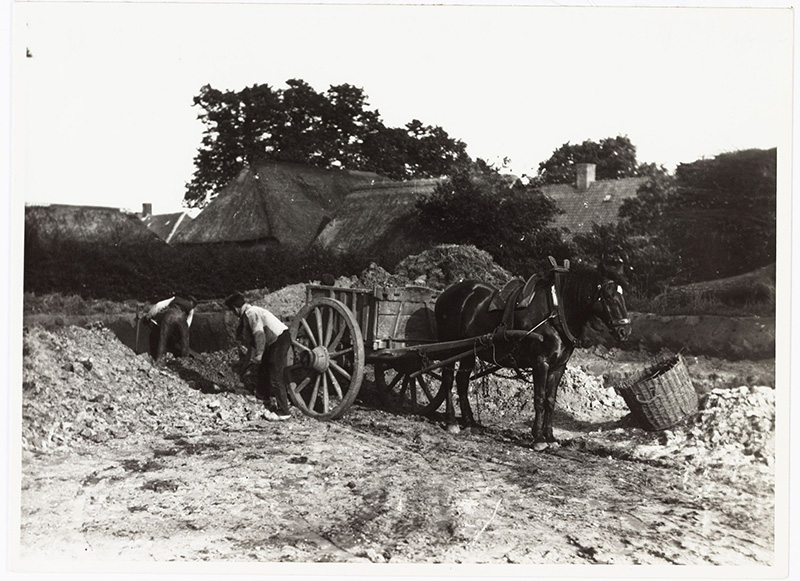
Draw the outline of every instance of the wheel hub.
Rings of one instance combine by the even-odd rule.
[[[330,357],[327,348],[323,346],[317,346],[311,351],[310,356],[309,366],[316,371],[320,373],[326,371],[330,364]]]

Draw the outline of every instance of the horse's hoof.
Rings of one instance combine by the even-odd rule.
[[[542,451],[548,448],[548,443],[544,442],[535,442],[533,445],[533,449],[536,451]]]
[[[551,440],[547,442],[548,447],[551,448],[560,448],[561,446],[560,442],[556,440]]]
[[[461,428],[457,425],[453,424],[447,426],[447,432],[451,434],[458,434],[461,432]]]

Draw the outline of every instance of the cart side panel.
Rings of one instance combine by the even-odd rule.
[[[376,314],[375,333],[372,349],[399,348],[428,343],[436,342],[436,329],[433,309],[438,292],[424,287],[379,287],[374,290],[376,300],[374,308]]]
[[[307,302],[322,297],[332,298],[344,304],[353,314],[361,330],[366,350],[370,349],[374,340],[376,316],[372,307],[375,301],[373,290],[360,288],[350,288],[308,284],[306,288],[307,292],[306,298]]]

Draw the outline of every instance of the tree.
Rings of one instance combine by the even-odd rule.
[[[418,202],[416,206],[420,221],[437,243],[470,244],[490,253],[499,264],[512,271],[522,273],[538,270],[546,265],[548,254],[566,258],[569,253],[560,232],[547,224],[560,209],[537,189],[507,175],[502,175],[490,168],[481,159],[466,168],[461,169],[437,187],[432,195]]]
[[[636,149],[627,136],[619,136],[614,138],[606,138],[597,143],[590,140],[574,145],[567,142],[553,152],[550,158],[539,165],[537,176],[542,184],[557,184],[574,183],[576,179],[576,163],[596,163],[596,176],[597,180],[606,179],[615,179],[637,176]]]
[[[205,126],[202,142],[194,159],[196,169],[183,199],[188,206],[203,206],[244,168],[266,160],[294,162],[322,167],[372,171],[396,179],[442,176],[470,162],[465,144],[449,136],[441,127],[425,125],[415,119],[402,128],[389,128],[384,125],[377,110],[370,110],[363,90],[348,84],[333,86],[321,94],[304,81],[291,78],[283,90],[264,85],[254,85],[237,92],[216,90],[206,84],[193,102],[204,111],[198,117]]]
[[[634,267],[633,279],[640,291],[649,294],[660,291],[663,286],[723,278],[747,272],[774,262],[776,247],[776,149],[739,151],[678,166],[674,176],[668,175],[664,169],[651,166],[647,170],[649,179],[640,188],[636,197],[625,201],[619,209],[620,223],[604,227],[595,227],[590,234],[575,237],[575,242],[583,253],[591,256],[610,248],[621,252]]]
[[[776,181],[777,149],[767,150],[752,149],[722,154],[712,159],[704,159],[678,166],[676,170],[676,188],[665,204],[665,218],[674,228],[662,231],[662,237],[682,258],[684,270],[681,282],[700,281],[737,275],[774,262],[776,258],[776,206],[777,198]]]

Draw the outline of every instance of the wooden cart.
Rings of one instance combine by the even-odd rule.
[[[292,403],[307,415],[323,419],[335,419],[341,417],[356,399],[368,364],[373,367],[377,388],[396,410],[426,415],[439,408],[447,395],[442,388],[441,367],[487,348],[497,341],[519,338],[520,331],[502,331],[459,341],[437,342],[434,305],[439,292],[420,286],[360,288],[348,288],[318,285],[307,285],[306,303],[291,323],[292,361],[287,370],[287,382]],[[481,374],[491,373],[500,367],[490,367]]]

